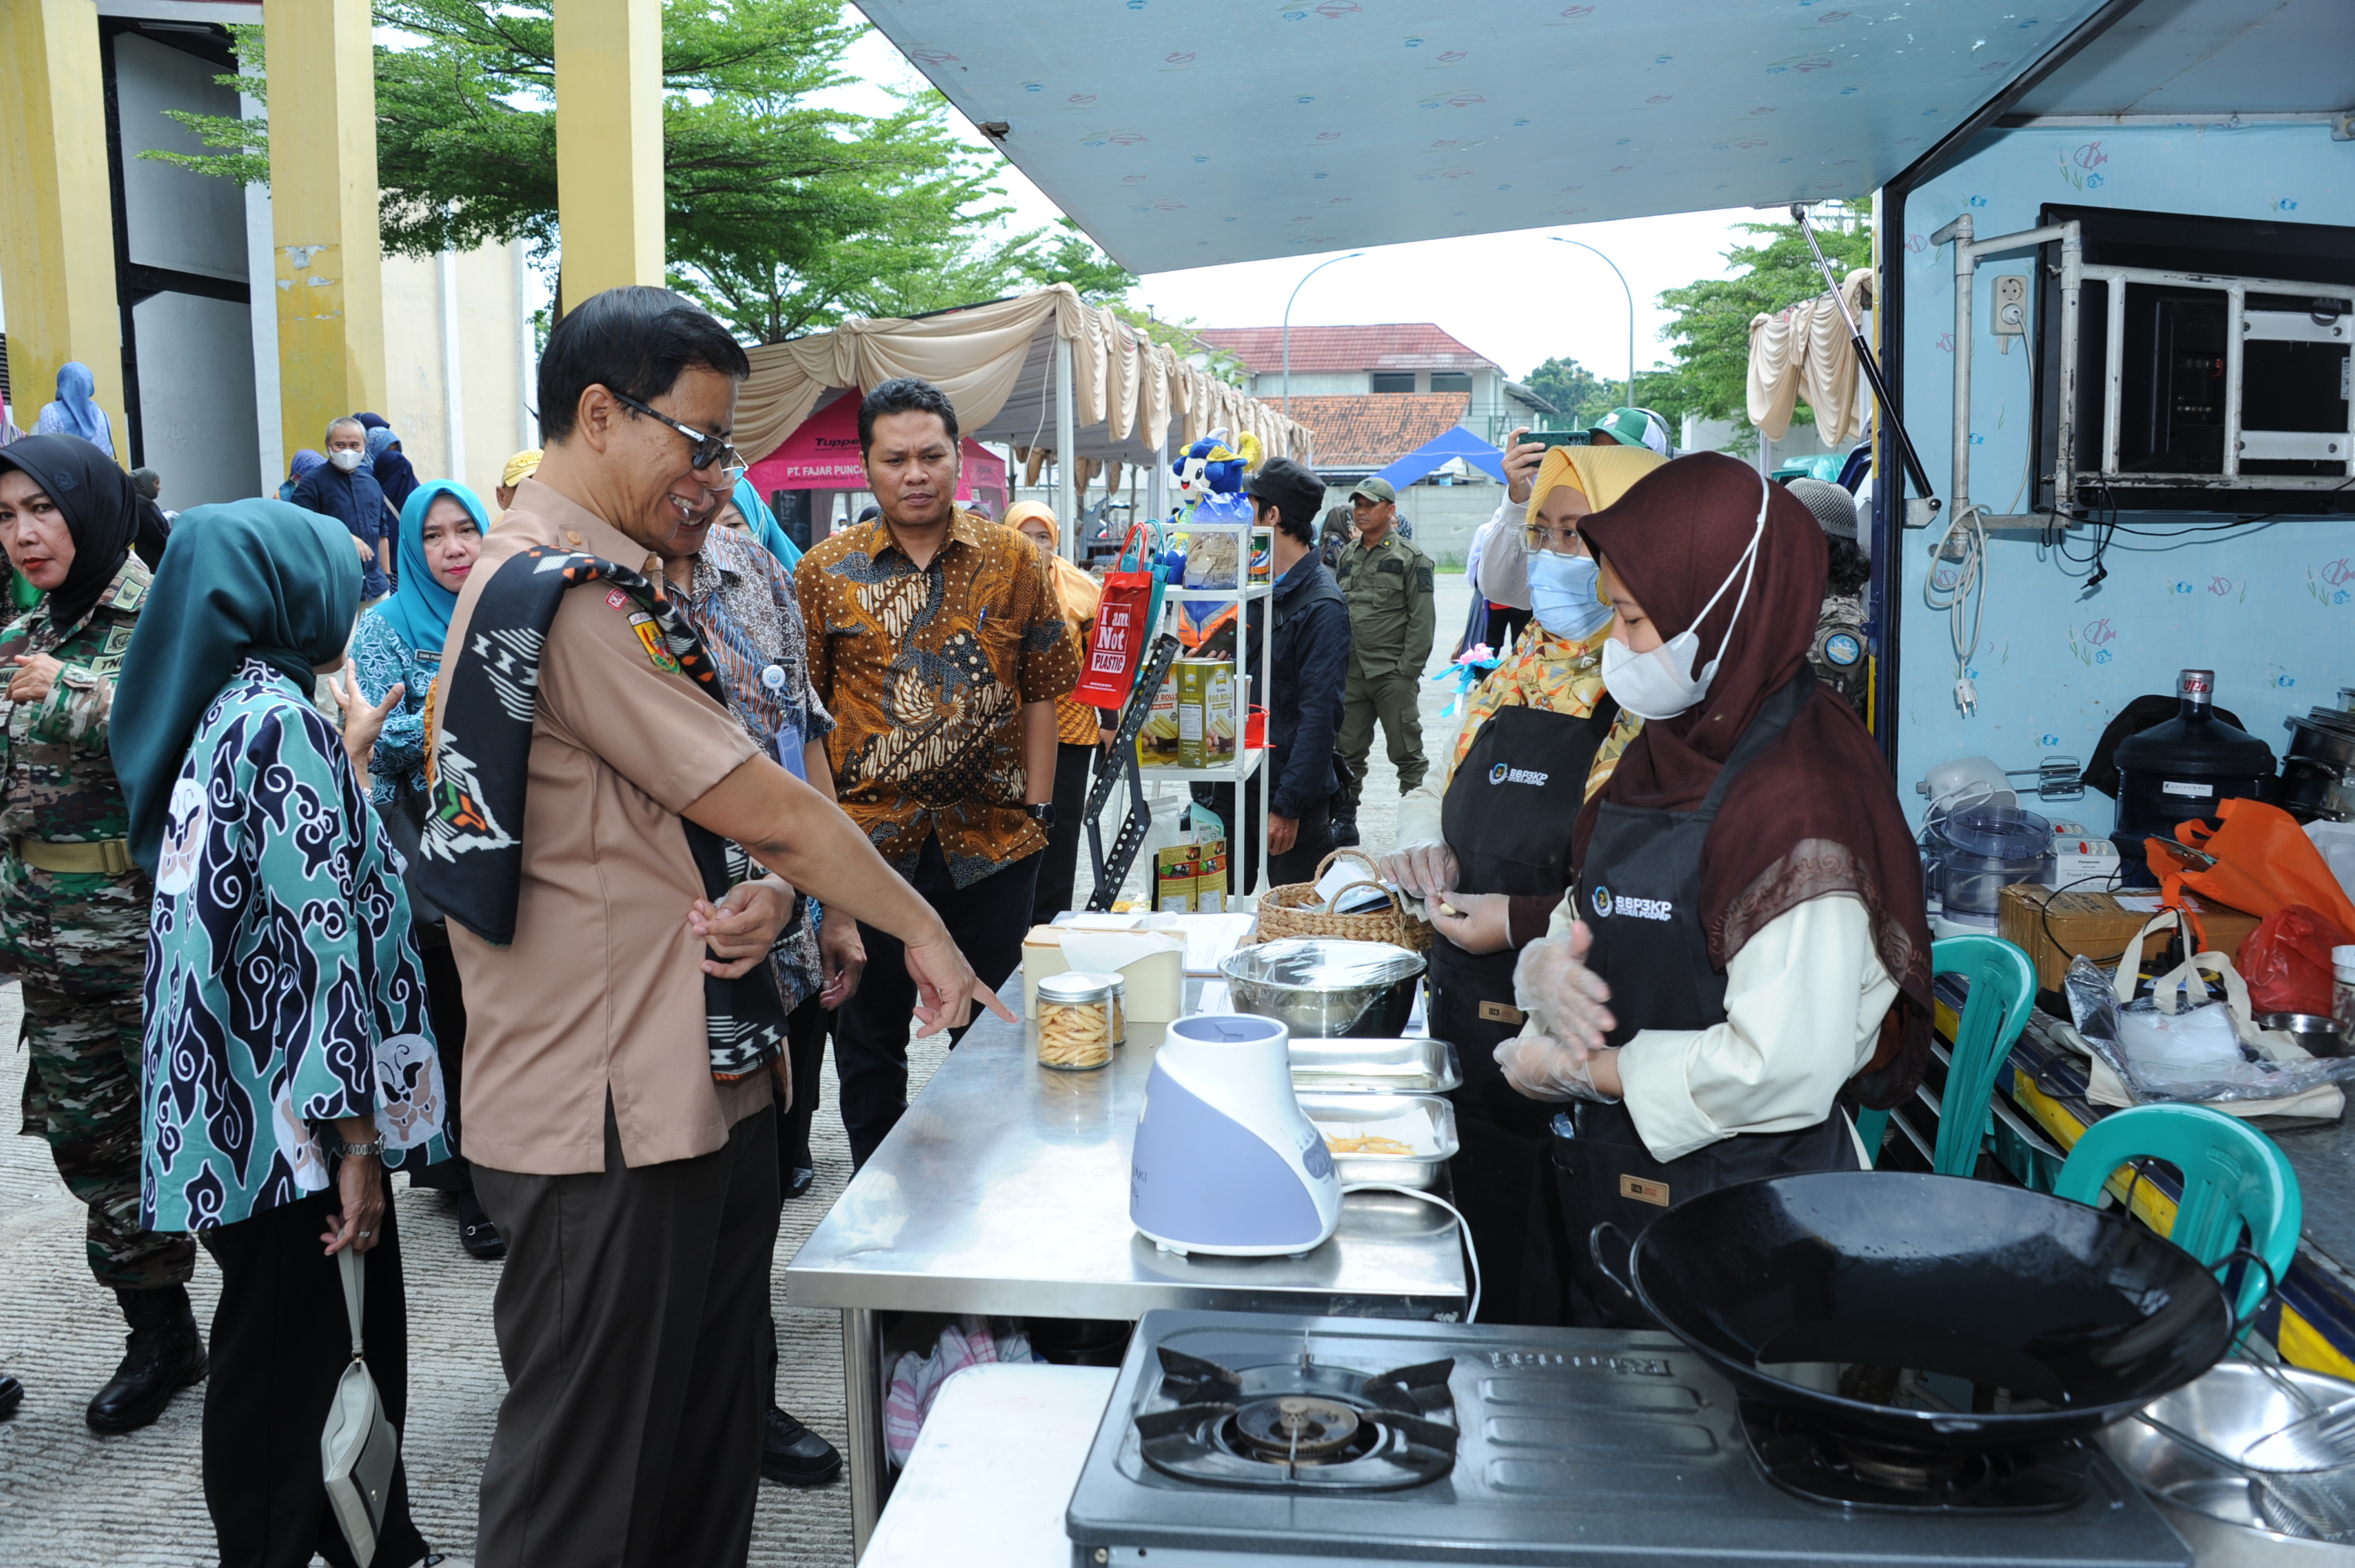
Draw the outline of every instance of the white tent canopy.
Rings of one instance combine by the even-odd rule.
[[[965,436],[1093,460],[1146,465],[1219,428],[1256,434],[1268,455],[1313,459],[1312,432],[1268,405],[1197,370],[1104,309],[1082,303],[1070,284],[1059,284],[1030,293],[921,318],[855,320],[829,332],[749,349],[753,369],[740,396],[735,443],[755,463],[773,451],[833,392],[911,375],[932,382],[949,394]],[[1071,464],[1059,464],[1070,516]]]

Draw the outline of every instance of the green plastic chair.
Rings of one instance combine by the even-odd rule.
[[[2279,1147],[2245,1122],[2203,1106],[2170,1104],[2138,1106],[2116,1112],[2092,1125],[2072,1147],[2056,1182],[2055,1195],[2085,1204],[2096,1204],[2109,1178],[2123,1163],[2147,1157],[2164,1161],[2182,1172],[2183,1189],[2169,1238],[2204,1264],[2220,1264],[2240,1248],[2243,1229],[2277,1282],[2289,1270],[2302,1225],[2302,1196],[2295,1170]],[[2272,1285],[2260,1270],[2250,1269],[2238,1295],[2236,1318],[2253,1316]]]
[[[1933,944],[1932,973],[1962,975],[1969,983],[1967,998],[1955,1032],[1939,1116],[1933,1167],[1939,1174],[1973,1176],[1989,1118],[1988,1107],[1998,1078],[2032,1008],[2037,982],[2033,961],[2021,948],[1999,937],[1976,934],[1948,938]],[[1890,1111],[1863,1111],[1856,1118],[1858,1131],[1877,1167]]]

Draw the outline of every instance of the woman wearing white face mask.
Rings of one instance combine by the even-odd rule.
[[[1473,693],[1446,771],[1401,803],[1397,850],[1382,861],[1385,876],[1419,899],[1442,938],[1430,955],[1432,1032],[1456,1044],[1467,1081],[1455,1097],[1461,1147],[1451,1167],[1453,1183],[1487,1275],[1483,1321],[1519,1322],[1520,1257],[1543,1165],[1550,1108],[1517,1093],[1503,1079],[1491,1053],[1521,1022],[1512,997],[1515,949],[1541,936],[1571,882],[1571,830],[1586,795],[1606,778],[1618,751],[1605,747],[1615,709],[1603,691],[1602,660],[1612,613],[1597,595],[1596,566],[1576,531],[1583,516],[1615,500],[1666,459],[1640,448],[1549,448],[1532,480],[1526,514],[1499,521],[1517,528],[1516,554],[1524,544],[1534,620],[1514,652]]]
[[[1916,855],[1884,763],[1853,711],[1816,682],[1808,663],[1826,567],[1822,531],[1803,504],[1733,458],[1702,453],[1668,464],[1581,525],[1616,616],[1601,670],[1630,739],[1614,773],[1580,813],[1572,844],[1576,884],[1550,936],[1521,953],[1515,987],[1529,1026],[1496,1053],[1507,1081],[1534,1101],[1575,1103],[1553,1122],[1551,1260],[1531,1271],[1568,1277],[1560,1307],[1572,1322],[1641,1321],[1640,1308],[1594,1264],[1589,1238],[1608,1220],[1629,1240],[1667,1206],[1724,1184],[1780,1173],[1859,1168],[1861,1152],[1842,1105],[1887,1106],[1913,1092],[1929,1055],[1929,946]]]

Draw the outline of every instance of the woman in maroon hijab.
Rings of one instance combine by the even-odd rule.
[[[1881,755],[1848,705],[1817,685],[1808,662],[1827,564],[1821,528],[1802,503],[1734,458],[1702,453],[1666,464],[1582,525],[1616,617],[1602,677],[1635,733],[1610,780],[1585,803],[1572,838],[1575,883],[1550,938],[1524,950],[1515,984],[1529,1026],[1496,1053],[1509,1083],[1534,1099],[1573,1102],[1553,1125],[1557,1245],[1573,1286],[1557,1307],[1577,1322],[1643,1321],[1635,1303],[1593,1264],[1588,1238],[1607,1219],[1630,1238],[1668,1205],[1730,1182],[1789,1172],[1860,1168],[1862,1149],[1840,1105],[1890,1106],[1913,1091],[1929,1054],[1929,944],[1916,853]]]

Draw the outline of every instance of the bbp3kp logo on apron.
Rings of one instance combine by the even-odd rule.
[[[1614,895],[1606,886],[1598,885],[1593,891],[1591,900],[1595,914],[1600,918],[1607,919],[1615,916],[1666,923],[1673,919],[1673,901],[1639,898],[1624,895]]]

